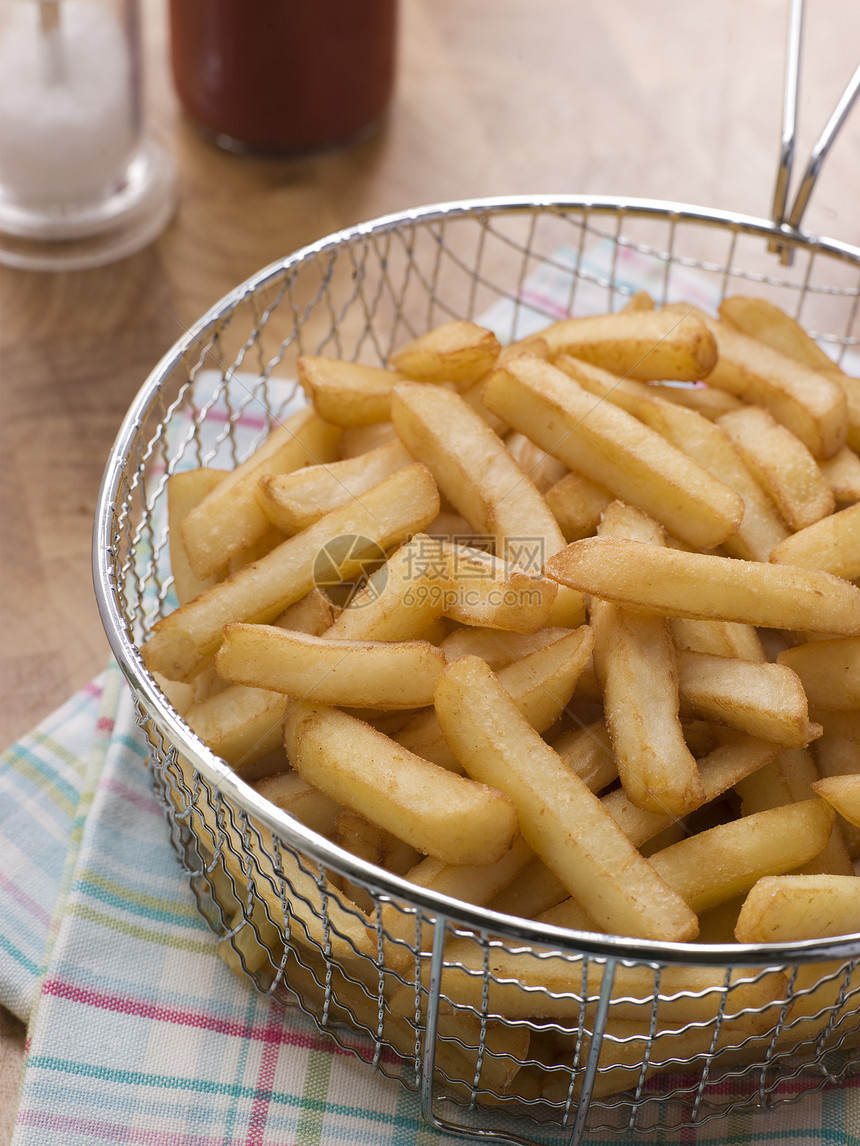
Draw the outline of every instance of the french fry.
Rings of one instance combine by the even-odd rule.
[[[776,421],[768,411],[756,406],[749,406],[720,417],[717,423],[730,437],[792,531],[803,529],[833,512],[836,498],[826,483],[816,462],[804,444],[788,429]]]
[[[470,322],[454,320],[438,326],[401,347],[391,357],[391,364],[412,381],[434,383],[441,382],[453,384],[457,389],[465,389],[479,380],[493,367],[501,349],[499,341],[491,331]]]
[[[595,531],[604,510],[613,499],[613,493],[575,471],[570,471],[546,491],[545,499],[568,542],[592,535]]]
[[[221,643],[223,625],[231,621],[269,622],[314,587],[314,568],[320,553],[333,539],[346,538],[350,541],[338,570],[345,579],[361,570],[363,560],[376,550],[390,548],[427,525],[439,512],[438,492],[427,468],[416,463],[393,475],[365,494],[360,505],[354,501],[334,510],[308,529],[287,540],[258,562],[242,569],[159,621],[142,650],[147,666],[172,679],[189,679],[200,669],[206,657],[214,653]]]
[[[573,356],[622,377],[629,377],[643,381],[656,380],[697,381],[710,373],[716,363],[717,351],[713,335],[696,315],[682,316],[666,311],[624,311],[618,313],[567,319],[551,325],[541,332],[554,360],[561,354]]]
[[[818,875],[787,875],[763,877],[748,892],[738,919],[735,936],[740,943],[786,943],[831,937],[860,932],[860,879],[854,876]]]
[[[651,856],[649,862],[695,912],[704,911],[748,890],[763,876],[785,874],[808,862],[826,846],[835,818],[832,810],[822,799],[813,799],[760,812],[704,831]]]
[[[362,426],[389,421],[391,388],[405,377],[401,373],[380,367],[316,356],[300,356],[296,363],[298,379],[319,416],[328,422],[343,427]]]
[[[308,527],[325,514],[353,498],[360,498],[363,493],[412,462],[412,457],[399,441],[393,441],[358,457],[306,467],[288,474],[264,475],[260,480],[257,492],[258,501],[269,519],[284,535],[290,536]]]
[[[815,710],[813,714],[824,728],[824,734],[810,747],[822,778],[834,776],[853,775],[860,773],[860,712],[837,712],[830,710]],[[837,822],[850,856],[854,859],[860,858],[860,829],[839,815]]]
[[[682,714],[692,714],[723,723],[757,737],[791,748],[802,748],[822,733],[821,727],[809,720],[807,696],[801,678],[785,663],[753,662],[700,652],[682,651],[677,654]]]
[[[216,655],[216,669],[222,678],[233,683],[268,689],[319,703],[363,707],[382,710],[411,709],[431,704],[436,682],[446,662],[440,649],[426,641],[371,641],[347,640],[287,631],[272,625],[232,622],[224,626],[222,643]]]
[[[618,765],[613,752],[611,740],[604,721],[599,720],[583,727],[566,731],[551,742],[552,747],[567,768],[576,773],[593,793],[597,793],[614,782],[618,775]]]
[[[860,577],[860,505],[854,505],[841,510],[790,536],[776,547],[769,558],[773,563],[795,565],[806,568],[823,570],[843,578],[852,580]]]
[[[850,823],[856,827],[860,827],[860,774],[855,775],[831,776],[816,781],[811,785],[814,791],[832,805],[836,812]],[[856,929],[860,931],[860,923]]]
[[[711,802],[775,759],[781,751],[778,745],[750,736],[742,736],[736,740],[717,747],[699,761],[699,774],[702,785],[702,800],[700,806]],[[635,805],[621,789],[616,789],[602,797],[602,804],[635,846],[640,847],[674,824],[677,818],[668,812],[646,810]]]
[[[370,451],[396,440],[397,436],[390,421],[363,426],[352,426],[343,430],[340,443],[339,457],[344,460],[362,455]]]
[[[336,458],[341,431],[324,421],[312,409],[303,409],[271,431],[267,439],[246,461],[229,473],[183,521],[181,531],[187,559],[196,576],[205,578],[222,570],[231,558],[239,555],[270,529],[270,523],[257,502],[256,492],[258,480],[266,474],[287,473],[309,464],[331,461]]]
[[[593,635],[589,627],[583,626],[499,669],[498,679],[526,720],[539,732],[544,732],[558,720],[570,700],[579,677],[592,652]],[[395,735],[397,742],[419,755],[453,771],[462,771],[460,764],[445,740],[435,710],[429,709],[418,714]]]
[[[235,685],[192,704],[184,715],[185,720],[195,733],[219,756],[240,772],[282,745],[281,725],[286,708],[285,695],[267,689]]]
[[[441,491],[478,533],[494,536],[496,555],[515,564],[525,564],[528,571],[539,571],[542,555],[558,552],[565,544],[561,530],[534,484],[524,475],[501,441],[460,397],[433,386],[403,382],[393,389],[392,418],[396,431],[411,453],[429,466]],[[579,594],[560,593],[553,608],[551,624],[574,627],[584,620],[584,602]]]
[[[688,385],[649,383],[649,390],[654,396],[695,411],[710,420],[714,420],[730,410],[740,408],[743,404],[742,400],[726,391],[711,387],[703,383]]]
[[[557,598],[556,585],[539,574],[519,569],[516,565],[474,548],[442,542],[442,550],[447,561],[449,581],[445,591],[443,615],[463,624],[494,627],[509,632],[534,633],[548,624]]]
[[[227,476],[225,471],[202,467],[172,474],[167,481],[167,506],[171,569],[176,594],[180,604],[188,602],[219,579],[215,573],[203,578],[197,576],[190,567],[182,538],[181,530],[183,519]]]
[[[722,389],[769,410],[775,419],[795,434],[816,458],[825,458],[833,455],[845,444],[848,421],[847,403],[844,390],[830,373],[811,368],[734,329],[726,324],[704,318],[717,342],[719,360],[707,378],[708,385]]]
[[[654,396],[650,387],[629,379],[616,380],[610,375],[572,363],[573,376],[591,393],[609,400],[640,420],[693,459],[743,499],[743,515],[736,531],[722,542],[727,553],[743,559],[767,560],[771,550],[789,534],[765,492],[745,462],[741,453],[718,419],[716,424],[695,411]],[[563,368],[568,360],[561,357],[556,363]],[[813,469],[816,463],[809,457]]]
[[[850,711],[860,709],[860,638],[843,638],[814,641],[788,649],[778,655],[779,663],[792,669],[800,678],[811,706],[825,710]]]
[[[710,548],[724,542],[735,530],[743,517],[743,504],[738,495],[653,431],[622,410],[593,397],[557,366],[523,355],[493,373],[484,386],[484,398],[488,406],[543,449],[598,484],[604,485],[617,497],[647,511],[676,536],[695,547]]]
[[[439,991],[448,1000],[488,1015],[516,1019],[592,1021],[605,973],[605,964],[600,960],[540,951],[507,950],[501,941],[490,941],[487,948],[471,939],[453,939],[444,948]],[[649,1022],[657,992],[664,996],[659,1003],[660,1024],[708,1022],[727,987],[724,968],[666,966],[658,973],[651,966],[618,964],[614,970],[612,1020]],[[785,976],[764,975],[752,969],[735,971],[730,975],[724,1015],[726,1020],[746,1019],[752,1028],[768,1029],[773,1018],[760,1012],[785,995]],[[403,984],[392,993],[391,1006],[395,1013],[413,1014],[417,997],[414,984]],[[430,967],[423,966],[420,1003],[425,1004]]]
[[[829,573],[786,565],[764,564],[654,546],[618,538],[598,537],[578,540],[544,564],[545,575],[586,593],[637,608],[656,610],[665,615],[707,617],[769,627],[845,635],[860,635],[860,588]]]
[[[570,630],[561,628],[545,628],[526,634],[474,626],[457,629],[444,638],[440,646],[448,662],[464,655],[476,655],[485,660],[495,671],[569,635]]]
[[[860,501],[860,456],[849,446],[845,446],[830,458],[821,460],[818,464],[823,478],[832,492],[837,503],[852,503]]]
[[[505,437],[505,446],[520,468],[531,480],[542,495],[568,472],[565,465],[535,445],[524,435],[513,430]]]
[[[552,871],[536,856],[532,856],[516,877],[489,902],[490,909],[499,913],[526,918],[535,918],[542,912],[555,906],[560,902],[568,898],[568,892],[564,885]]]
[[[480,906],[485,906],[522,871],[533,857],[531,850],[522,838],[518,838],[506,852],[493,862],[462,865],[453,865],[431,856],[423,859],[406,874],[406,878],[418,887]],[[381,912],[381,921],[386,947],[386,964],[396,970],[401,970],[415,962],[415,949],[427,951],[432,943],[432,921],[418,918],[415,913],[389,903],[384,905]]]
[[[437,686],[436,711],[444,734],[469,775],[506,792],[516,805],[522,837],[600,924],[622,934],[659,938],[692,938],[697,931],[696,919],[653,873],[648,862],[639,855],[586,785],[566,768],[525,719],[486,664],[477,657],[464,657],[446,668]]]
[[[294,771],[283,771],[255,781],[253,785],[260,794],[316,832],[333,838],[336,833],[338,817],[343,813],[343,807],[309,784]],[[282,739],[280,723],[277,727],[278,737]]]
[[[511,846],[517,831],[517,812],[509,798],[494,788],[457,775],[414,755],[375,729],[333,708],[302,702],[288,708],[283,726],[287,758],[301,777],[340,804],[355,811],[422,852],[453,864],[494,863]]]
[[[784,355],[818,370],[837,370],[835,363],[806,332],[801,325],[777,305],[763,298],[740,296],[731,296],[720,302],[719,315],[732,328],[778,351]]]
[[[767,657],[760,638],[755,628],[751,625],[710,619],[696,619],[672,616],[669,621],[673,639],[679,649],[737,658],[756,663],[766,661]]]
[[[679,715],[677,655],[667,620],[592,597],[589,608],[590,621],[594,634],[593,664],[602,690],[606,722],[623,788],[631,802],[642,808],[682,816],[702,804],[704,795],[695,760],[686,743]],[[633,537],[648,545],[664,544],[661,527],[640,511],[614,501],[605,511],[599,530],[601,536]],[[641,719],[647,711],[648,721]]]

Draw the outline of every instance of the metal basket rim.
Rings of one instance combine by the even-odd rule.
[[[110,577],[111,525],[124,459],[149,406],[186,352],[242,301],[285,272],[327,252],[388,231],[478,214],[549,212],[662,217],[776,239],[793,247],[813,248],[860,266],[860,247],[808,233],[758,217],[671,201],[602,195],[525,195],[440,202],[388,214],[336,231],[266,265],[227,293],[203,314],[154,366],[131,402],[110,451],[99,490],[93,529],[92,564],[95,598],[110,648],[134,695],[141,700],[170,744],[183,754],[206,781],[306,857],[378,889],[382,899],[389,898],[448,921],[456,927],[571,953],[636,962],[745,966],[860,958],[860,933],[787,944],[718,944],[672,943],[576,931],[494,912],[420,887],[342,849],[263,798],[193,732],[165,698],[125,630]]]

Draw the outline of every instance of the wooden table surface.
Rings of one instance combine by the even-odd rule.
[[[487,195],[590,192],[660,198],[768,216],[779,149],[788,0],[730,0],[710,5],[628,0],[402,0],[399,88],[383,133],[359,146],[294,160],[262,160],[225,154],[198,138],[178,113],[169,78],[163,7],[146,3],[147,81],[152,128],[168,143],[179,165],[179,205],[174,219],[153,246],[112,266],[85,271],[48,274],[1,269],[2,310],[2,537],[0,541],[0,747],[9,744],[99,671],[109,655],[90,587],[91,522],[104,462],[124,412],[149,370],[192,320],[247,275],[281,255],[343,226],[417,204]],[[858,62],[860,8],[854,0],[820,0],[808,13],[804,43],[798,168]],[[860,109],[849,118],[823,170],[804,222],[806,229],[860,245]],[[10,1139],[25,1027],[0,1014],[0,1144]]]

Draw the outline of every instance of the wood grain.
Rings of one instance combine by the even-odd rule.
[[[549,0],[403,0],[398,90],[389,120],[379,136],[358,146],[291,160],[263,160],[225,154],[198,138],[177,112],[167,69],[163,6],[147,4],[147,78],[152,121],[179,161],[179,206],[173,222],[150,248],[111,267],[52,276],[2,268],[2,381],[0,563],[0,744],[12,742],[101,669],[109,655],[90,587],[90,540],[93,511],[104,462],[126,407],[148,372],[186,326],[241,279],[278,257],[345,225],[418,204],[493,194],[584,192],[664,198],[768,216],[780,134],[787,0],[729,0],[713,5]],[[798,153],[802,161],[856,64],[860,9],[854,0],[821,0],[807,16]],[[853,113],[825,165],[805,221],[807,229],[860,245],[860,113]],[[13,1109],[20,1036],[6,1021],[0,1039],[0,1111]]]

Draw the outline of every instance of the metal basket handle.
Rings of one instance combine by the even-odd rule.
[[[856,69],[825,126],[814,145],[790,210],[787,209],[789,187],[795,151],[804,0],[792,0],[789,27],[781,148],[773,200],[772,215],[775,224],[793,231],[798,230],[823,162],[832,144],[860,91],[860,64]],[[787,266],[792,260],[792,247],[775,241],[770,244],[770,249],[780,253],[782,263]]]

